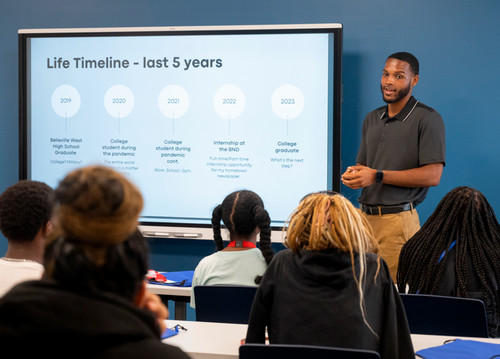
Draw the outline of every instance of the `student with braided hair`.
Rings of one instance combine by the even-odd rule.
[[[490,336],[497,338],[500,334],[500,301],[499,294],[500,272],[500,226],[495,216],[493,209],[481,192],[470,187],[462,186],[454,189],[444,196],[433,213],[422,227],[402,248],[400,256],[397,277],[399,291],[413,293],[475,298],[483,300],[487,312]]]
[[[249,319],[246,343],[264,343],[267,329],[270,344],[293,344],[327,346],[378,351],[383,359],[407,359],[415,356],[404,309],[385,262],[378,256],[379,246],[367,221],[355,207],[342,195],[332,192],[312,193],[303,199],[289,219],[285,244],[288,248],[277,253],[266,271],[256,293]]]
[[[241,190],[229,194],[222,203],[215,207],[212,214],[212,224],[215,242],[217,246],[217,252],[202,259],[196,268],[193,276],[192,287],[199,285],[205,285],[226,284],[254,286],[258,285],[274,253],[271,247],[271,237],[270,218],[262,200],[256,193],[248,190]],[[229,233],[229,244],[224,247],[221,231],[221,219]],[[191,296],[191,306],[195,308],[194,291]],[[260,234],[259,249],[256,245],[258,234]]]

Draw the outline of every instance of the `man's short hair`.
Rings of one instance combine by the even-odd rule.
[[[3,234],[8,240],[19,241],[32,241],[40,229],[49,222],[53,214],[55,203],[55,195],[53,189],[43,182],[23,180],[6,189],[0,196],[0,229]]]
[[[391,54],[387,59],[391,58],[406,62],[410,65],[410,69],[413,71],[414,75],[418,75],[419,73],[419,62],[417,58],[413,55],[411,53],[405,52],[396,52],[398,53]]]

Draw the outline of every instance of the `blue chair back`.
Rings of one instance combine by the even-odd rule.
[[[439,296],[434,295],[412,294],[400,294],[406,313],[411,333],[418,334],[445,335],[476,337],[488,337],[488,327],[486,313],[484,304],[481,300],[468,298]]]
[[[194,286],[196,321],[248,324],[249,316],[257,288],[249,286],[223,285],[210,285],[206,286]]]
[[[306,358],[315,359],[380,359],[380,355],[376,351],[350,349],[334,347],[315,346],[303,345],[284,345],[272,344],[268,345],[260,344],[246,344],[239,347],[239,359],[274,359],[278,358],[293,359],[302,359]]]

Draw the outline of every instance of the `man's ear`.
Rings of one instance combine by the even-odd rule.
[[[411,85],[412,87],[416,86],[419,80],[419,75],[414,75],[411,81]]]
[[[146,285],[145,281],[142,281],[141,285],[137,292],[133,302],[135,306],[139,307],[143,307],[145,303],[146,295]]]

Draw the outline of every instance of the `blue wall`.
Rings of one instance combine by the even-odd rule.
[[[500,96],[500,29],[498,25],[500,1],[496,0],[410,0],[255,0],[251,1],[219,0],[93,0],[80,1],[59,0],[0,0],[0,192],[18,180],[18,140],[17,29],[22,28],[197,25],[339,22],[344,24],[344,90],[342,147],[344,168],[354,163],[359,143],[361,123],[365,114],[374,108],[382,105],[379,84],[382,66],[388,54],[400,50],[410,51],[418,57],[421,63],[420,81],[414,93],[420,101],[437,109],[444,118],[447,131],[447,165],[440,185],[430,191],[427,199],[419,208],[422,221],[428,217],[442,196],[457,185],[469,185],[482,191],[496,210],[500,212],[500,194],[495,185],[500,177],[499,153],[500,121],[497,108]],[[193,268],[201,257],[213,252],[215,246],[209,241],[157,240],[151,242],[153,267],[166,270]],[[344,194],[355,201],[360,192],[344,188]],[[0,256],[6,249],[5,240],[0,237]]]

